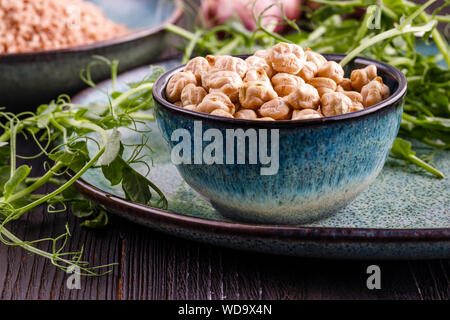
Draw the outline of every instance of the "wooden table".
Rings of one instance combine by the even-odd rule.
[[[107,230],[91,230],[79,227],[79,221],[69,213],[47,214],[44,207],[35,210],[9,227],[18,236],[29,240],[50,236],[54,237],[64,232],[64,226],[67,221],[73,234],[67,249],[76,251],[85,244],[85,259],[94,264],[118,263],[112,274],[97,278],[82,278],[80,290],[70,290],[65,286],[69,275],[56,269],[49,261],[29,254],[20,248],[0,245],[0,299],[295,299],[450,299],[450,260],[385,262],[381,261],[346,261],[310,259],[267,255],[220,248],[165,235],[110,215],[111,225]],[[366,270],[372,263],[381,267],[381,290],[368,290],[366,284],[367,277]],[[34,160],[32,175],[41,174],[42,160]],[[31,154],[30,145],[23,142],[19,143],[21,153]],[[50,243],[41,247],[50,251]]]

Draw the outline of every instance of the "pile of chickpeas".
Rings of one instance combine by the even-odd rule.
[[[376,65],[370,65],[362,69],[353,70],[350,79],[344,77],[344,71],[338,63],[326,60],[322,55],[309,49],[304,50],[296,44],[279,43],[269,49],[258,51],[244,60],[240,58],[229,56],[218,56],[196,57],[189,61],[184,70],[173,75],[166,86],[166,97],[169,101],[182,108],[229,118],[256,120],[296,120],[326,117],[358,111],[378,103],[390,96],[390,91],[377,74]]]

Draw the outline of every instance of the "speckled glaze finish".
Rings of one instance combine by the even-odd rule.
[[[117,22],[123,24],[136,31],[122,37],[93,44],[58,50],[13,54],[0,54],[0,106],[8,107],[10,111],[27,110],[34,109],[40,103],[47,103],[62,93],[71,94],[86,86],[79,77],[80,71],[92,61],[95,54],[111,59],[120,60],[119,71],[123,71],[154,61],[165,47],[166,33],[163,28],[164,23],[174,23],[182,16],[182,9],[176,7],[173,0],[130,0],[126,1],[112,0],[90,0],[102,9],[107,16]],[[110,70],[106,67],[93,69],[93,79],[97,81],[107,78],[110,74]]]
[[[224,215],[237,220],[260,223],[295,224],[310,222],[334,213],[350,202],[373,182],[381,170],[386,160],[390,148],[398,132],[402,111],[404,95],[406,91],[406,80],[400,71],[388,65],[365,59],[358,59],[355,63],[360,67],[375,63],[384,81],[390,88],[392,93],[391,97],[377,105],[357,113],[310,120],[269,122],[227,119],[187,111],[173,106],[165,100],[164,91],[167,82],[174,73],[180,71],[183,67],[175,68],[160,77],[155,84],[153,92],[156,103],[155,115],[162,133],[172,149],[179,141],[171,141],[172,132],[181,128],[188,130],[191,134],[192,150],[194,150],[194,121],[202,121],[202,134],[209,129],[219,129],[225,138],[227,129],[279,129],[279,171],[273,175],[260,175],[261,165],[248,164],[248,151],[246,164],[237,165],[221,164],[181,164],[177,167],[185,181],[195,190],[209,200],[214,207]],[[328,54],[326,59],[339,61],[341,56]],[[209,141],[203,143],[203,148],[208,145]],[[238,152],[236,144],[234,155]]]

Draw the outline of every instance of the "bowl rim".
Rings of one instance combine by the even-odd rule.
[[[266,121],[229,118],[211,115],[206,113],[202,113],[181,108],[167,101],[163,95],[163,93],[169,80],[173,74],[183,69],[187,65],[185,64],[175,67],[162,74],[156,81],[153,87],[152,92],[154,100],[160,105],[172,111],[199,119],[217,121],[229,124],[237,124],[261,127],[296,126],[296,127],[330,123],[343,120],[359,118],[364,116],[369,115],[393,105],[405,96],[407,88],[407,81],[405,75],[397,68],[384,62],[368,58],[360,57],[355,57],[348,66],[359,64],[365,65],[374,64],[379,69],[383,70],[391,75],[394,80],[398,82],[398,87],[394,93],[386,99],[377,104],[359,111],[334,116],[311,119]],[[323,54],[328,60],[339,61],[345,57],[345,54]],[[251,55],[234,55],[234,57],[245,58]]]
[[[166,25],[176,23],[181,17],[183,13],[182,5],[182,0],[174,0],[174,9],[170,16],[164,21],[158,25],[148,28],[139,29],[122,36],[89,44],[75,46],[66,48],[50,50],[42,50],[29,52],[13,53],[0,54],[0,62],[26,61],[31,58],[35,59],[43,57],[66,54],[85,52],[105,47],[108,47],[134,41],[150,36],[164,30]]]

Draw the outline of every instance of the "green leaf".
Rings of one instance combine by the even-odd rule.
[[[65,200],[69,201],[80,200],[86,200],[86,199],[76,188],[73,184],[72,184],[61,193],[61,196],[63,196]]]
[[[67,151],[66,149],[55,152],[57,153],[49,154],[49,158],[56,162],[61,162],[65,165],[71,169],[76,172],[80,170],[89,160],[89,155],[87,147],[86,141],[80,140],[69,145]]]
[[[414,155],[416,154],[411,148],[412,146],[411,142],[400,138],[396,138],[391,149],[391,153],[394,157],[399,158],[403,158],[407,159],[410,155]]]
[[[123,177],[122,180],[122,188],[125,193],[126,198],[134,202],[143,204],[148,205],[152,197],[152,196],[147,179],[128,166],[124,166],[122,172]]]
[[[11,152],[9,145],[5,144],[5,145],[0,146],[0,165],[6,165],[8,162],[10,158]]]
[[[4,186],[4,192],[3,192],[5,199],[9,198],[24,179],[27,178],[31,170],[30,166],[24,165],[23,165],[18,168],[15,171],[12,177],[10,177]]]
[[[122,144],[120,144],[120,148],[119,153],[114,161],[107,165],[103,165],[102,168],[102,172],[105,178],[110,181],[111,185],[113,186],[119,184],[122,180],[122,173],[124,164],[124,160],[121,158],[123,153],[123,149],[124,149]]]
[[[4,187],[7,181],[9,180],[10,176],[10,166],[4,166],[0,167],[0,193],[3,194],[4,192]]]
[[[121,147],[121,136],[120,131],[116,128],[114,128],[108,138],[105,145],[105,150],[102,156],[99,160],[98,163],[100,166],[104,166],[108,165],[116,159],[120,151]]]

